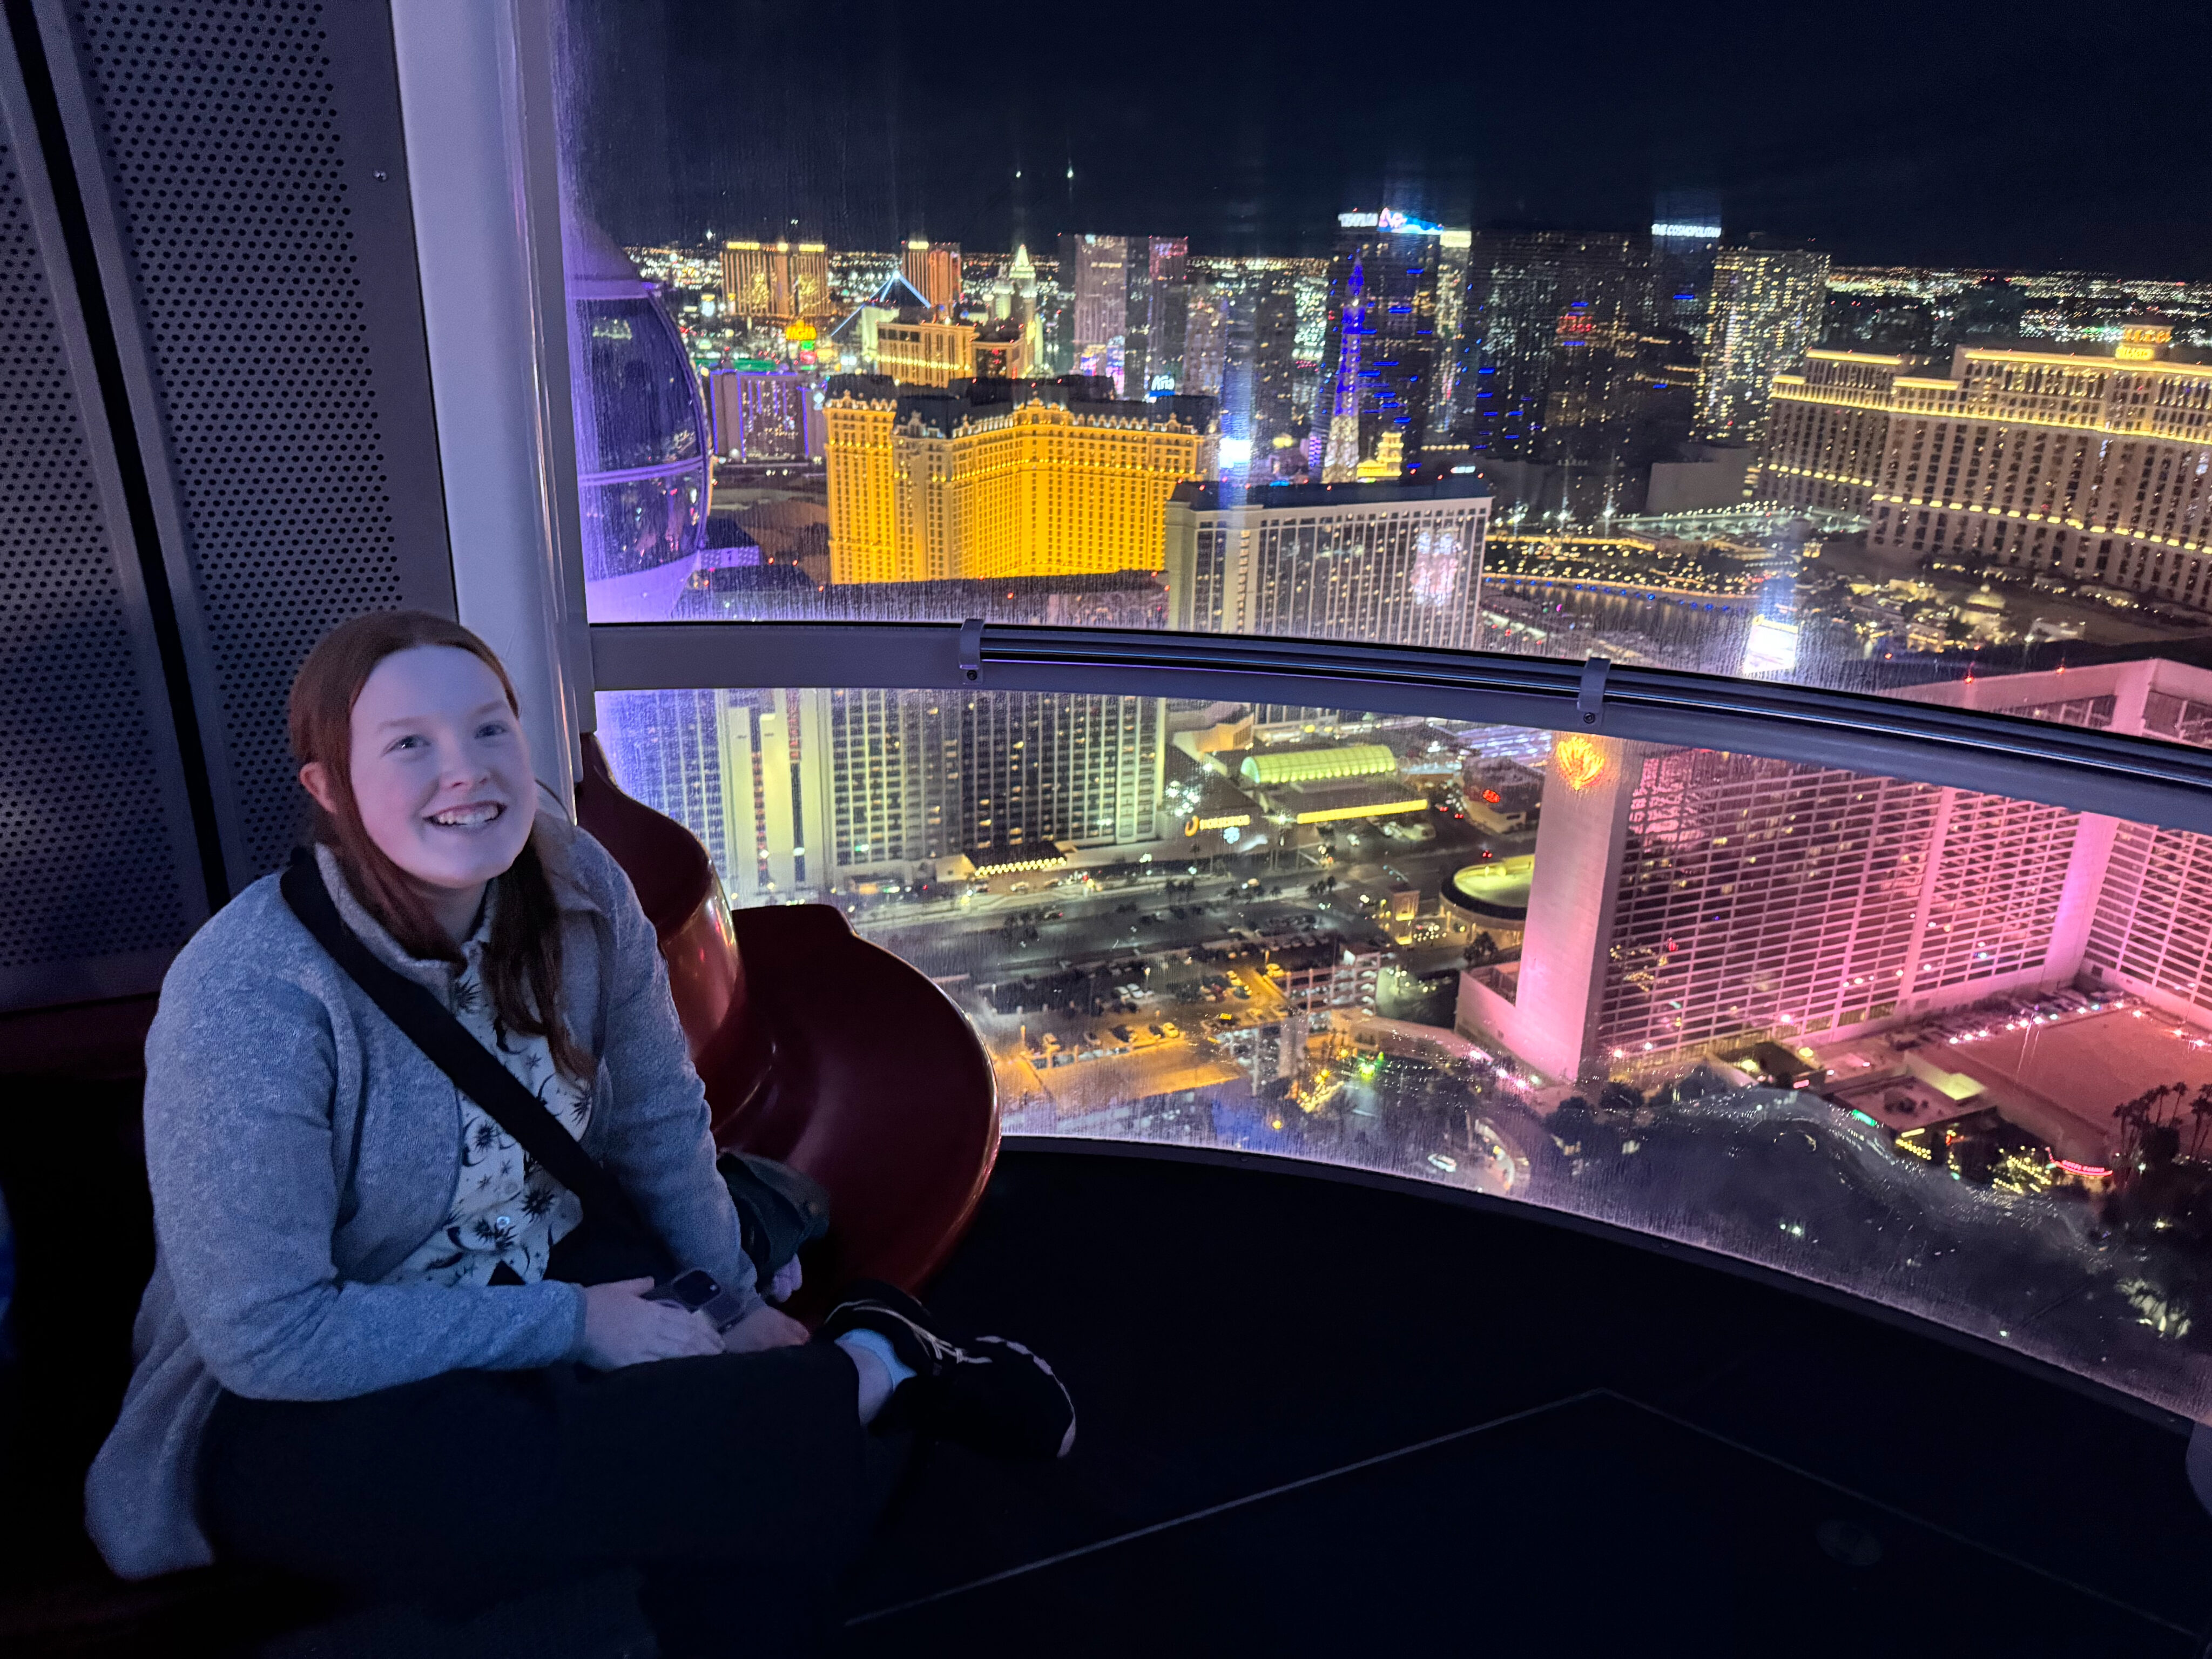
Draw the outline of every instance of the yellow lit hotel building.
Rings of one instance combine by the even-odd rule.
[[[904,385],[945,387],[955,380],[975,376],[976,326],[955,321],[945,314],[926,315],[915,312],[913,320],[880,321],[876,327],[874,358],[877,372]]]
[[[722,287],[726,307],[737,314],[753,320],[775,321],[825,319],[835,314],[825,244],[817,243],[729,241],[721,251]]]
[[[1079,390],[1047,382],[981,381],[942,392],[894,387],[885,377],[854,377],[833,383],[824,415],[832,582],[855,583],[1103,573],[1159,568],[1164,556],[1165,504],[1178,482],[1213,475],[1218,442],[1206,399],[1163,399],[1149,404],[1085,400]]]
[[[1961,346],[1948,377],[1928,376],[1908,359],[1825,352],[1812,354],[1803,374],[1778,380],[1769,440],[1753,493],[1793,504],[1834,507],[1868,517],[1870,550],[1938,557],[1973,568],[2047,571],[2070,581],[2141,595],[2156,603],[2212,611],[2207,526],[2212,500],[2212,364],[2164,361],[2170,332],[2162,324],[2130,326],[2111,355]]]

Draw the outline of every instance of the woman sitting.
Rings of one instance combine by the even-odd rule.
[[[129,1578],[234,1559],[378,1595],[487,1600],[606,1569],[636,1568],[665,1652],[706,1650],[731,1632],[733,1587],[776,1583],[812,1605],[875,1520],[908,1431],[951,1437],[1003,1455],[1053,1457],[1073,1443],[1074,1412],[1050,1369],[1015,1343],[945,1341],[918,1305],[883,1286],[841,1304],[813,1339],[757,1285],[652,928],[623,873],[598,844],[541,802],[512,686],[493,653],[465,628],[422,612],[363,616],[320,641],[291,689],[290,738],[316,811],[313,857],[295,869],[378,964],[430,993],[612,1180],[666,1261],[720,1291],[704,1312],[658,1298],[650,1266],[600,1283],[618,1217],[594,1213],[396,1024],[305,924],[275,875],[248,887],[203,928],[172,966],[148,1042],[144,1121],[159,1254],[135,1327],[136,1374],[88,1483],[88,1527],[112,1568]]]

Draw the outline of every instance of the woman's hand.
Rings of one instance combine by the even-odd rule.
[[[728,1328],[720,1337],[722,1350],[733,1353],[757,1352],[774,1348],[802,1345],[811,1339],[806,1327],[775,1308],[763,1304]]]
[[[584,1363],[597,1369],[610,1370],[660,1359],[710,1355],[722,1351],[723,1341],[706,1320],[684,1309],[644,1299],[655,1281],[642,1278],[581,1288],[585,1304]]]

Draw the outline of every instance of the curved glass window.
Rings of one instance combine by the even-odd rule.
[[[696,625],[601,639],[687,659],[682,679],[799,678],[816,684],[602,693],[599,728],[623,785],[700,834],[736,903],[827,902],[946,987],[993,1049],[1009,1130],[1194,1141],[1384,1169],[1687,1240],[1917,1311],[2200,1416],[2211,1314],[2186,1263],[2212,1193],[2212,859],[2202,837],[2118,816],[2200,823],[2203,778],[2131,739],[2208,746],[2212,675],[2193,665],[2212,627],[2212,283],[2093,276],[2120,258],[2037,221],[2072,152],[2001,177],[1956,154],[1992,194],[1971,223],[1832,164],[1690,154],[1680,125],[1588,99],[1572,124],[1493,70],[1497,47],[1397,55],[1382,92],[1158,105],[1138,75],[1116,115],[1031,74],[946,127],[939,41],[860,30],[829,68],[681,3],[568,9],[563,181],[577,238],[599,225],[668,327],[631,404],[624,353],[579,349],[579,408],[649,407],[672,444],[696,396],[698,444],[620,465],[586,442],[592,619]],[[1249,85],[1313,87],[1321,21],[1292,17],[1254,43]],[[1049,635],[846,626],[967,622],[1339,642],[1374,651]],[[1760,84],[1797,70],[1747,36],[1678,69]],[[1589,723],[1559,736],[1419,709],[1462,680],[1512,718]],[[1920,742],[1979,768],[1943,786],[1882,775]],[[1604,730],[1607,676],[1642,683],[1636,742]],[[1668,83],[1657,38],[1608,70],[1624,88]],[[1120,691],[993,690],[992,664]],[[961,690],[866,688],[852,679],[951,677]],[[2173,238],[2127,255],[2136,269],[2186,259]],[[748,88],[743,118],[705,116],[732,85]],[[1476,82],[1508,120],[1463,121]],[[1957,139],[1908,115],[1899,143]]]
[[[601,694],[599,730],[623,785],[701,835],[735,903],[827,902],[946,988],[992,1051],[1007,1131],[1192,1143],[1349,1164],[1558,1209],[1717,1250],[1898,1305],[2195,1416],[2212,1406],[2212,1310],[2197,1268],[2212,1163],[2212,839],[1994,795],[1777,760],[1439,719],[1126,696],[919,690],[759,690]],[[2114,676],[2122,700],[2212,688],[2206,671],[2144,662]]]
[[[1885,262],[1881,191],[1778,203],[1768,179],[1730,187],[1727,166],[1653,153],[1649,200],[1608,196],[1596,230],[1590,202],[1559,185],[1554,123],[1534,119],[1511,154],[1478,159],[1423,117],[1416,82],[1456,103],[1450,64],[1407,70],[1387,149],[1271,171],[1254,160],[1297,143],[1249,105],[1194,149],[1133,140],[1025,94],[964,135],[958,168],[884,88],[934,82],[933,48],[884,33],[822,91],[845,120],[639,119],[635,88],[759,81],[761,64],[707,10],[668,3],[632,11],[573,8],[567,168],[571,195],[662,286],[700,386],[718,487],[702,567],[672,613],[687,620],[1073,618],[1582,656],[1867,690],[2082,664],[2197,640],[2212,620],[2212,285],[2112,277],[2094,246],[2039,269],[1992,246],[1954,265]],[[1802,224],[1815,240],[1759,234],[1751,213]],[[1821,241],[1822,213],[1856,229]],[[1491,200],[1508,176],[1527,204]]]

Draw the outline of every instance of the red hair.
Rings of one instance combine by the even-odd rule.
[[[317,643],[296,675],[289,693],[289,728],[292,749],[300,763],[321,765],[335,805],[315,805],[313,838],[332,849],[352,891],[410,956],[459,963],[463,956],[404,872],[370,838],[361,814],[350,775],[353,706],[376,665],[391,654],[424,646],[465,650],[485,664],[498,678],[511,711],[520,715],[512,682],[499,659],[478,636],[456,622],[421,610],[367,613],[335,627]],[[534,830],[514,863],[494,881],[498,891],[483,959],[483,974],[496,1016],[507,1030],[545,1037],[556,1066],[575,1081],[589,1080],[592,1061],[568,1030],[560,1011],[562,942],[559,913]]]

